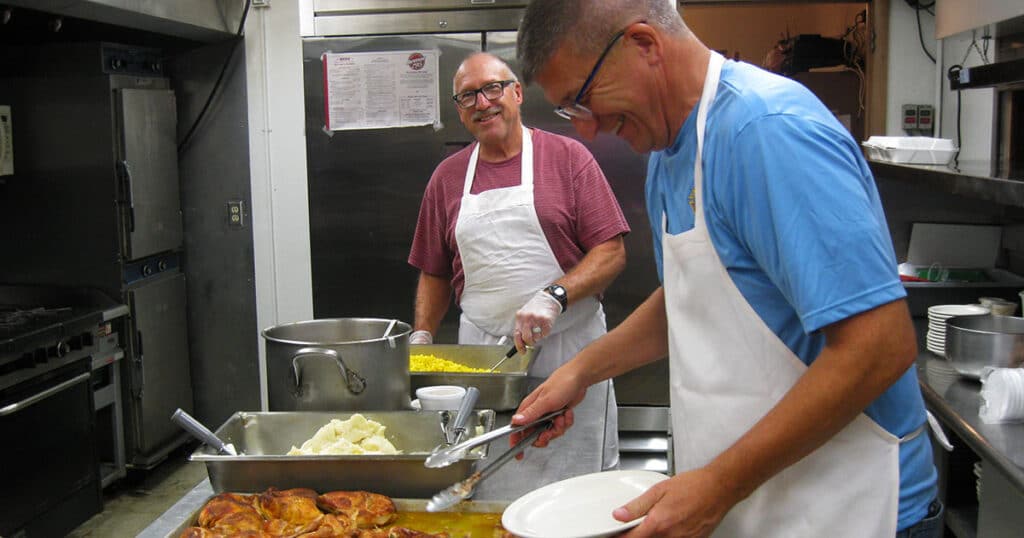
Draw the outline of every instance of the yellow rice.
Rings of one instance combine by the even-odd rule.
[[[410,371],[419,372],[454,372],[477,373],[487,372],[487,369],[469,367],[449,360],[437,357],[431,354],[412,354],[410,357]]]

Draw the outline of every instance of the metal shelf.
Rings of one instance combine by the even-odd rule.
[[[893,180],[942,191],[951,194],[964,196],[1010,206],[1024,207],[1024,170],[1002,170],[995,168],[990,162],[976,161],[961,161],[958,166],[938,165],[921,165],[899,164],[870,160],[869,165],[876,179]]]

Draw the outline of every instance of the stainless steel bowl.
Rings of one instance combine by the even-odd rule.
[[[946,358],[961,375],[978,379],[984,367],[1020,367],[1024,362],[1024,318],[1020,317],[991,315],[957,316],[946,320],[945,345]]]

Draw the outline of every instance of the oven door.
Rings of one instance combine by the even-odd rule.
[[[92,394],[90,383],[91,361],[87,358],[22,382],[0,392],[0,459],[3,463],[3,486],[0,491],[0,536],[12,537],[53,536],[64,535],[102,509],[102,496],[99,479]]]

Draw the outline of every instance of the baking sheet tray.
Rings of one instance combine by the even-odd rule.
[[[541,347],[516,355],[506,361],[493,373],[415,372],[410,372],[411,397],[415,398],[415,390],[420,387],[435,385],[456,385],[466,387],[475,386],[480,392],[476,408],[503,411],[516,409],[527,391],[528,381],[527,370]],[[456,345],[432,344],[430,345],[409,345],[410,355],[421,354],[432,355],[474,368],[490,368],[501,359],[511,346],[483,345]]]
[[[476,501],[468,500],[440,512],[449,513],[490,513],[501,514],[510,503],[501,501]],[[411,498],[392,498],[399,512],[426,512],[427,499]],[[167,534],[164,538],[179,538],[186,529],[197,525],[197,517],[202,508],[213,496],[210,496],[176,528]]]
[[[300,446],[332,419],[346,420],[356,411],[340,412],[237,412],[214,432],[225,442],[234,444],[239,456],[219,455],[204,444],[190,456],[190,460],[205,462],[214,492],[262,491],[270,487],[281,489],[301,487],[322,491],[347,490],[367,490],[398,498],[426,498],[472,474],[474,462],[486,456],[487,445],[478,447],[449,467],[434,469],[424,467],[425,459],[443,439],[440,411],[359,411],[367,419],[377,421],[386,427],[385,436],[403,453],[398,455],[286,456],[292,446]],[[485,432],[493,429],[495,414],[493,410],[477,410],[470,423]]]

